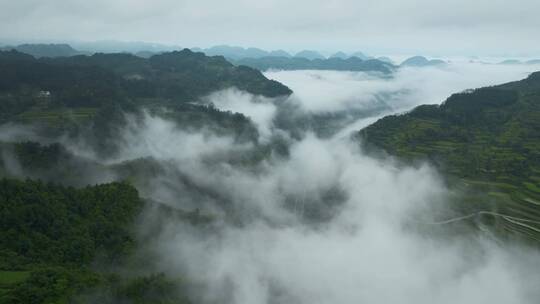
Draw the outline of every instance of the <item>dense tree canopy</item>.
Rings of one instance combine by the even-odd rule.
[[[133,243],[127,228],[143,205],[136,190],[127,184],[117,183],[88,187],[81,189],[68,188],[52,184],[47,184],[37,181],[21,181],[5,179],[0,181],[0,244],[3,260],[2,265],[9,267],[21,267],[25,264],[36,264],[45,263],[83,265],[89,263],[100,252],[110,259],[116,259],[123,255]],[[18,261],[17,265],[10,265],[11,259]]]
[[[72,107],[99,106],[119,101],[126,97],[135,98],[147,97],[171,98],[180,102],[190,101],[219,89],[236,86],[251,93],[272,97],[291,94],[290,89],[279,83],[268,79],[258,71],[247,67],[236,67],[220,56],[208,57],[201,53],[196,53],[186,50],[156,55],[146,59],[128,54],[96,54],[89,56],[82,55],[69,57],[35,59],[31,56],[14,51],[0,52],[0,67],[2,74],[0,81],[0,93],[14,93],[25,89],[50,92],[61,104]]]

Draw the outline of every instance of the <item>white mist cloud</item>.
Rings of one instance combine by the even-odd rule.
[[[530,266],[540,264],[540,256],[537,251],[510,243],[500,244],[478,232],[454,237],[448,234],[429,235],[432,226],[419,224],[415,229],[407,229],[412,219],[433,220],[432,209],[444,208],[446,191],[433,171],[427,167],[399,169],[390,162],[380,162],[365,156],[348,142],[317,139],[310,136],[292,146],[290,159],[276,160],[260,174],[253,174],[229,167],[226,171],[199,172],[198,174],[213,174],[209,181],[226,196],[235,197],[238,210],[260,204],[258,214],[250,212],[252,219],[239,226],[220,223],[215,227],[218,233],[202,235],[180,223],[170,223],[167,231],[150,244],[159,252],[162,270],[172,274],[181,273],[207,286],[202,296],[203,303],[272,303],[276,302],[319,303],[534,303],[539,295],[535,285],[540,282],[540,275]],[[304,224],[297,209],[286,209],[284,194],[292,194],[302,199],[301,204],[310,205],[315,199],[311,194],[337,185],[346,193],[346,199],[338,214],[323,225],[314,227]]]
[[[0,125],[0,142],[4,141],[5,142],[15,141],[15,142],[32,140],[37,141],[43,140],[42,137],[36,134],[37,129],[31,126],[25,126],[17,124],[8,123],[6,124]]]
[[[529,292],[534,290],[532,282],[538,283],[538,276],[532,269],[516,268],[514,252],[495,247],[492,243],[480,241],[471,250],[469,243],[449,244],[442,242],[433,242],[400,232],[391,225],[370,222],[358,231],[346,232],[333,228],[322,232],[305,231],[291,228],[276,229],[263,225],[255,225],[242,229],[228,230],[222,233],[219,239],[197,240],[183,234],[171,239],[171,253],[191,261],[187,269],[191,275],[210,284],[210,289],[202,298],[210,303],[226,299],[230,293],[231,303],[270,303],[276,302],[311,303],[446,303],[535,303]],[[182,242],[190,244],[187,252],[173,246]],[[475,250],[486,250],[477,254]]]
[[[186,140],[186,134],[157,118],[147,118],[143,128],[130,131],[130,142],[145,143],[126,146],[126,151],[141,149],[145,152],[134,155],[147,155],[167,160],[168,169],[181,172],[196,184],[220,193],[212,204],[229,203],[239,224],[217,220],[205,234],[182,222],[168,222],[162,233],[153,237],[148,245],[159,257],[158,270],[185,277],[203,286],[194,296],[203,303],[265,304],[270,303],[510,303],[536,303],[540,293],[537,288],[540,278],[536,270],[540,262],[540,253],[536,250],[511,241],[500,242],[480,230],[464,227],[466,232],[455,233],[452,226],[434,226],[429,224],[441,216],[450,217],[447,197],[449,193],[434,170],[427,166],[403,168],[388,160],[377,160],[364,155],[354,143],[339,138],[321,139],[309,134],[291,145],[289,156],[285,159],[271,157],[250,169],[218,160],[209,165],[194,153],[185,153],[185,160],[174,156]],[[452,92],[471,87],[520,78],[526,73],[523,69],[494,66],[452,66],[446,69],[404,69],[392,80],[372,79],[350,73],[304,72],[275,72],[271,74],[297,90],[296,100],[312,110],[341,110],[350,106],[347,96],[360,96],[359,103],[385,91],[405,91],[401,96],[387,101],[395,109],[402,110],[421,103],[439,103]],[[212,95],[212,100],[221,107],[245,113],[258,113],[251,98],[234,91],[226,91]],[[203,154],[212,154],[213,148],[222,153],[236,153],[233,141],[219,141],[216,145],[205,143],[196,147]],[[176,203],[181,208],[194,189],[179,186]],[[322,220],[310,221],[314,210],[335,210]],[[324,196],[335,189],[342,195],[334,201]],[[335,97],[315,94],[328,90],[336,93]],[[154,191],[166,188],[157,182]],[[174,183],[165,176],[161,182]],[[324,99],[334,106],[323,105]],[[160,146],[159,150],[146,148]]]
[[[386,115],[404,112],[423,104],[439,104],[446,100],[450,95],[469,89],[500,84],[525,78],[532,72],[540,70],[540,65],[502,65],[475,63],[457,61],[442,67],[407,67],[398,69],[390,78],[382,78],[362,72],[316,71],[269,71],[264,73],[267,77],[284,83],[294,91],[288,102],[298,105],[304,111],[311,114],[340,113],[349,113],[362,114],[345,126],[337,133],[336,137],[346,137],[352,132],[358,131]]]
[[[162,160],[175,160],[181,162],[187,162],[200,161],[206,157],[215,156],[230,151],[235,151],[239,152],[246,149],[250,145],[246,144],[235,144],[232,138],[225,136],[218,136],[207,130],[203,130],[199,132],[189,132],[181,129],[172,121],[163,119],[145,112],[142,122],[130,117],[127,127],[119,140],[124,143],[118,158],[109,161],[118,162],[147,157],[152,157]]]
[[[364,92],[366,84],[374,82],[381,82],[382,80],[378,75],[372,76],[366,73],[360,72],[318,71],[269,71],[264,74],[269,78],[277,80],[289,86],[294,92],[292,97],[293,101],[299,103],[303,109],[309,112],[331,112],[349,109],[369,109],[374,101],[373,92]]]
[[[289,116],[291,111],[298,111],[300,116],[307,115],[345,114],[350,121],[337,133],[340,138],[369,125],[385,115],[407,111],[421,104],[440,104],[452,94],[468,89],[499,84],[523,78],[536,69],[540,70],[540,65],[497,65],[457,61],[442,67],[409,67],[401,68],[390,77],[380,77],[382,75],[360,72],[301,70],[297,71],[269,71],[264,74],[269,78],[277,80],[289,86],[295,92],[286,100],[277,100],[254,95],[232,88],[215,92],[204,98],[201,102],[214,104],[219,110],[241,113],[250,118],[256,126],[263,141],[267,140],[276,132],[274,122],[276,115],[285,114]],[[283,113],[278,112],[278,105],[284,103],[292,106]]]
[[[540,69],[540,65],[498,65],[475,63],[454,62],[444,67],[401,68],[390,78],[381,78],[362,72],[314,71],[271,71],[264,73],[267,77],[284,83],[294,91],[293,99],[307,111],[314,112],[334,112],[346,109],[370,109],[378,99],[383,101],[396,111],[403,111],[422,104],[434,104],[441,103],[452,94],[468,89],[499,84],[524,78],[530,73]]]
[[[259,133],[263,138],[267,138],[271,133],[273,125],[273,119],[277,109],[272,100],[261,96],[255,96],[246,92],[233,88],[216,92],[204,98],[206,102],[212,103],[220,110],[243,114],[251,119],[255,124],[258,129]]]

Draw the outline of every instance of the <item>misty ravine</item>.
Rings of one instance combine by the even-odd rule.
[[[466,0],[444,1],[422,0],[231,0],[222,2],[214,0],[0,0],[0,304],[540,304],[540,38],[540,0]]]
[[[269,303],[491,303],[536,303],[540,295],[540,254],[537,248],[512,240],[503,242],[480,220],[444,221],[462,216],[454,205],[460,194],[449,187],[438,171],[427,163],[405,164],[390,156],[367,153],[350,135],[383,116],[407,111],[418,105],[440,103],[452,93],[471,88],[497,84],[526,77],[531,67],[470,64],[463,63],[440,68],[403,68],[390,77],[357,72],[311,71],[268,71],[265,75],[290,87],[294,93],[287,98],[270,98],[255,95],[233,88],[218,91],[197,100],[196,105],[242,113],[257,127],[258,137],[254,142],[216,133],[212,128],[184,128],[164,112],[145,110],[137,114],[127,113],[125,124],[118,129],[118,151],[109,155],[98,154],[84,139],[61,136],[57,139],[69,153],[91,165],[80,167],[80,182],[93,184],[128,179],[147,203],[136,222],[135,231],[140,245],[135,254],[149,263],[132,272],[157,272],[179,279],[192,303],[264,304]],[[16,125],[2,126],[1,141],[44,140],[30,128]],[[2,158],[12,176],[29,176],[13,157],[5,153]],[[195,214],[196,221],[181,219],[182,212]],[[428,225],[442,222],[449,225]]]

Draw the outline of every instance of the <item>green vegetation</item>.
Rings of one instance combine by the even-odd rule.
[[[500,212],[523,220],[507,220],[500,222],[502,228],[521,234],[540,241],[540,225],[536,222],[528,222],[524,220],[540,221],[540,73],[533,73],[527,79],[494,87],[484,88],[452,95],[441,106],[433,105],[421,105],[407,114],[388,116],[357,133],[367,147],[377,147],[408,161],[428,160],[450,176],[459,177],[466,187],[490,194],[477,202],[481,209],[487,206]]]
[[[2,249],[0,257],[0,266],[9,269],[15,269],[30,265],[88,265],[99,253],[105,260],[116,261],[129,252],[134,242],[127,228],[142,206],[136,190],[127,184],[115,183],[77,189],[34,181],[20,181],[4,179],[0,181],[0,219],[0,245]]]
[[[273,97],[292,94],[289,88],[275,81],[269,80],[258,71],[244,66],[234,66],[222,57],[208,57],[201,53],[194,53],[186,49],[179,52],[165,53],[146,59],[127,54],[97,54],[90,56],[81,56],[35,59],[31,56],[14,51],[0,52],[0,69],[3,73],[0,82],[0,122],[18,118],[25,120],[42,117],[46,120],[55,119],[59,116],[68,114],[75,118],[85,119],[92,116],[98,108],[115,105],[142,104],[151,99],[163,106],[191,102],[216,90],[233,87],[255,94]]]
[[[19,283],[25,281],[28,277],[30,272],[26,271],[0,271],[0,286],[5,286],[7,285]]]
[[[217,90],[235,86],[250,93],[273,97],[292,94],[287,87],[275,81],[268,79],[258,71],[244,66],[235,66],[219,56],[211,57],[185,49],[184,50],[156,55],[147,59],[128,54],[97,54],[90,56],[80,56],[34,59],[32,56],[14,51],[0,52],[0,66],[2,73],[0,80],[0,90],[5,98],[22,94],[34,96],[36,104],[41,97],[58,106],[63,105],[69,107],[99,106],[129,100],[135,102],[139,98],[155,98],[170,99],[174,102],[188,102]],[[50,95],[39,94],[47,91]]]
[[[97,261],[104,270],[110,265],[117,268],[127,261],[136,244],[130,228],[143,206],[136,190],[126,183],[115,183],[92,186],[79,189],[31,180],[22,181],[1,179],[0,186],[0,303],[86,303],[97,300],[107,303],[127,302],[132,303],[188,303],[187,299],[179,289],[179,282],[168,278],[161,274],[153,274],[138,276],[120,276],[112,272],[97,270],[92,267]]]
[[[97,54],[90,56],[80,56],[36,59],[29,55],[14,51],[0,52],[0,69],[2,73],[0,80],[0,123],[11,122],[35,126],[40,136],[55,138],[59,136],[83,137],[100,153],[107,154],[114,153],[117,142],[118,130],[126,123],[125,114],[142,115],[141,109],[149,109],[152,113],[166,116],[180,123],[181,127],[188,129],[209,128],[222,135],[229,135],[240,141],[256,141],[258,137],[257,129],[250,120],[241,114],[220,111],[211,106],[198,105],[191,102],[216,90],[233,87],[252,93],[272,97],[291,94],[290,89],[275,81],[266,79],[259,71],[243,66],[234,66],[222,57],[208,57],[201,53],[195,53],[187,50],[156,55],[146,59],[127,54]]]

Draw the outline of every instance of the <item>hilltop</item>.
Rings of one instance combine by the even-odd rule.
[[[128,54],[95,54],[91,56],[82,55],[69,57],[36,59],[31,56],[16,51],[0,52],[0,65],[4,74],[0,82],[0,92],[4,98],[38,95],[44,91],[49,101],[69,107],[97,107],[119,103],[126,100],[139,103],[150,98],[158,99],[162,102],[185,103],[220,89],[235,87],[253,94],[274,97],[291,94],[291,90],[278,82],[268,79],[260,72],[249,67],[233,65],[220,56],[210,57],[184,49],[185,50],[155,55],[147,59]],[[26,100],[30,104],[39,100]]]

